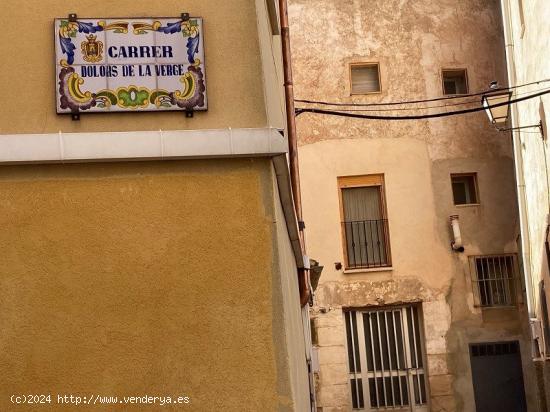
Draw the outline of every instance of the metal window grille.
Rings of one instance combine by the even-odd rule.
[[[347,251],[348,268],[361,268],[382,267],[391,265],[390,252],[389,248],[388,219],[378,219],[376,220],[348,221],[343,222]]]
[[[479,256],[470,257],[471,270],[473,287],[474,298],[476,306],[486,307],[503,306],[509,306],[515,304],[516,300],[516,295],[515,282],[517,271],[517,261],[515,253],[505,255]]]
[[[349,366],[350,389],[353,409],[373,411],[405,408],[410,411],[427,411],[427,386],[424,367],[422,335],[420,331],[419,309],[415,306],[370,311],[351,311],[345,313],[345,317]]]
[[[485,343],[474,344],[470,344],[470,352],[472,357],[496,356],[507,355],[519,353],[519,341],[511,341],[509,342]]]

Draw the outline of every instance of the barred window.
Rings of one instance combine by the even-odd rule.
[[[386,216],[386,210],[384,194],[384,179],[382,174],[373,175],[338,177],[341,215],[342,219],[342,232],[346,269],[385,267],[391,266],[391,258],[389,237],[388,220]]]
[[[503,306],[510,306],[516,303],[516,295],[515,282],[517,271],[517,261],[515,253],[505,255],[471,256],[470,259],[474,298],[476,306],[486,307]]]
[[[424,347],[420,308],[416,306],[390,307],[368,311],[353,311],[345,312],[345,316],[349,369],[349,379],[352,408],[356,410],[374,411],[387,410],[425,411],[427,403],[427,380],[425,376]]]

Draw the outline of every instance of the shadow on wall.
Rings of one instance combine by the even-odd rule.
[[[546,139],[548,135],[547,134],[547,125],[545,109],[543,100],[540,97],[539,108],[539,114],[541,121],[542,129],[543,139]]]

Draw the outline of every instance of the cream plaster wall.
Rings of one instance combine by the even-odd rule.
[[[548,132],[547,125],[550,125],[550,97],[544,96],[517,104],[515,122],[517,126],[537,124],[542,120],[545,127],[545,135],[543,139],[537,129],[530,129],[515,133],[515,137],[521,143],[524,171],[526,195],[526,202],[521,203],[527,212],[528,232],[523,234],[530,240],[529,250],[531,259],[530,266],[532,277],[531,282],[535,289],[544,275],[548,283],[548,267],[544,251],[545,231],[548,224],[549,205],[548,166]],[[520,85],[540,80],[550,79],[550,64],[547,59],[550,54],[550,45],[546,40],[550,35],[550,28],[547,23],[550,16],[550,8],[545,1],[523,1],[524,25],[520,18],[520,3],[516,0],[506,0],[513,29],[510,33],[513,47],[508,49],[511,54],[513,66],[509,69],[514,73],[516,84]],[[538,91],[548,88],[548,82],[519,89],[522,93]],[[538,293],[533,293],[534,309],[539,308]]]
[[[341,229],[337,177],[370,174],[384,173],[386,200],[394,270],[386,272],[352,274],[351,280],[372,280],[373,276],[385,279],[395,279],[410,276],[424,276],[426,282],[442,292],[452,272],[450,268],[451,257],[445,244],[438,239],[437,221],[435,216],[427,145],[419,140],[405,138],[397,140],[381,138],[372,140],[362,139],[330,140],[300,147],[301,176],[307,187],[303,189],[305,197],[304,210],[308,223],[308,247],[314,257],[322,253],[324,268],[322,279],[322,284],[347,279],[340,270],[336,270],[334,263],[343,261],[343,247],[340,235]],[[441,267],[426,273],[426,269],[434,259],[445,263]],[[392,153],[391,158],[384,155],[388,151]],[[417,251],[430,251],[430,253],[417,253]]]
[[[517,182],[519,189],[518,201],[522,218],[522,235],[526,281],[525,282],[530,290],[531,310],[530,317],[541,320],[540,282],[544,280],[547,304],[550,304],[549,288],[550,282],[549,272],[545,249],[545,233],[549,222],[550,205],[548,139],[550,120],[550,97],[544,96],[521,103],[512,108],[512,125],[516,127],[543,123],[544,137],[534,128],[515,132],[513,136],[516,143],[515,157],[519,168]],[[550,78],[550,45],[547,40],[550,36],[550,28],[548,24],[550,17],[550,7],[547,1],[541,0],[520,1],[516,0],[503,0],[503,15],[507,38],[507,52],[509,76],[513,85],[520,85]],[[540,406],[541,410],[550,406],[550,370],[547,362],[534,362],[537,369],[538,387],[545,396],[540,398]],[[549,84],[545,82],[517,89],[523,93],[540,91],[548,88]]]
[[[374,121],[305,114],[297,118],[304,210],[309,254],[325,266],[312,313],[316,329],[321,369],[318,382],[319,406],[325,412],[348,411],[351,404],[342,309],[419,302],[422,308],[429,377],[431,411],[475,411],[468,343],[520,339],[523,358],[526,395],[530,410],[536,405],[533,365],[528,361],[530,345],[524,334],[526,314],[522,294],[518,292],[518,306],[511,309],[484,310],[474,307],[468,255],[515,253],[518,224],[511,143],[509,137],[494,130],[483,113],[421,121]],[[506,85],[506,71],[500,9],[498,0],[451,2],[393,0],[372,2],[360,0],[291,0],[290,12],[296,98],[338,102],[373,103],[441,97],[442,93],[441,68],[467,68],[470,92],[485,90],[492,79]],[[384,173],[392,257],[392,269],[347,273],[336,268],[334,263],[343,261],[337,176]],[[349,62],[380,62],[382,93],[363,96],[349,96]],[[450,173],[477,172],[481,205],[458,207],[453,204]],[[465,252],[461,254],[452,251],[449,215],[459,214]],[[452,106],[423,111],[436,112],[461,108]],[[396,111],[389,114],[402,115],[408,112]]]

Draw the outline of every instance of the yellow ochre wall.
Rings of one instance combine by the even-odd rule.
[[[173,0],[152,1],[136,0],[99,1],[85,0],[71,2],[55,0],[2,0],[2,19],[7,25],[0,35],[0,89],[6,94],[0,116],[0,134],[25,133],[75,132],[192,129],[263,127],[267,125],[261,57],[258,35],[258,20],[255,2],[251,0],[236,0],[214,1],[189,0],[184,2]],[[183,12],[189,12],[192,16],[203,17],[206,79],[208,102],[208,112],[196,113],[193,119],[187,119],[183,113],[153,113],[93,114],[83,116],[80,122],[71,122],[70,117],[57,115],[55,108],[55,67],[53,18],[66,16],[73,12],[82,17],[178,17]],[[261,18],[260,28],[268,23]]]
[[[40,410],[80,410],[84,408],[57,405],[57,394],[116,396],[190,396],[191,403],[176,410],[203,411],[249,411],[294,410],[289,380],[287,355],[274,348],[274,341],[284,341],[284,325],[273,320],[281,308],[281,275],[274,243],[277,237],[271,160],[232,159],[220,160],[12,166],[0,167],[0,247],[2,251],[0,279],[0,411],[30,410],[10,404],[11,394],[52,394],[52,406],[40,405]],[[151,410],[151,405],[131,405],[119,410]],[[113,408],[93,407],[99,411]]]

